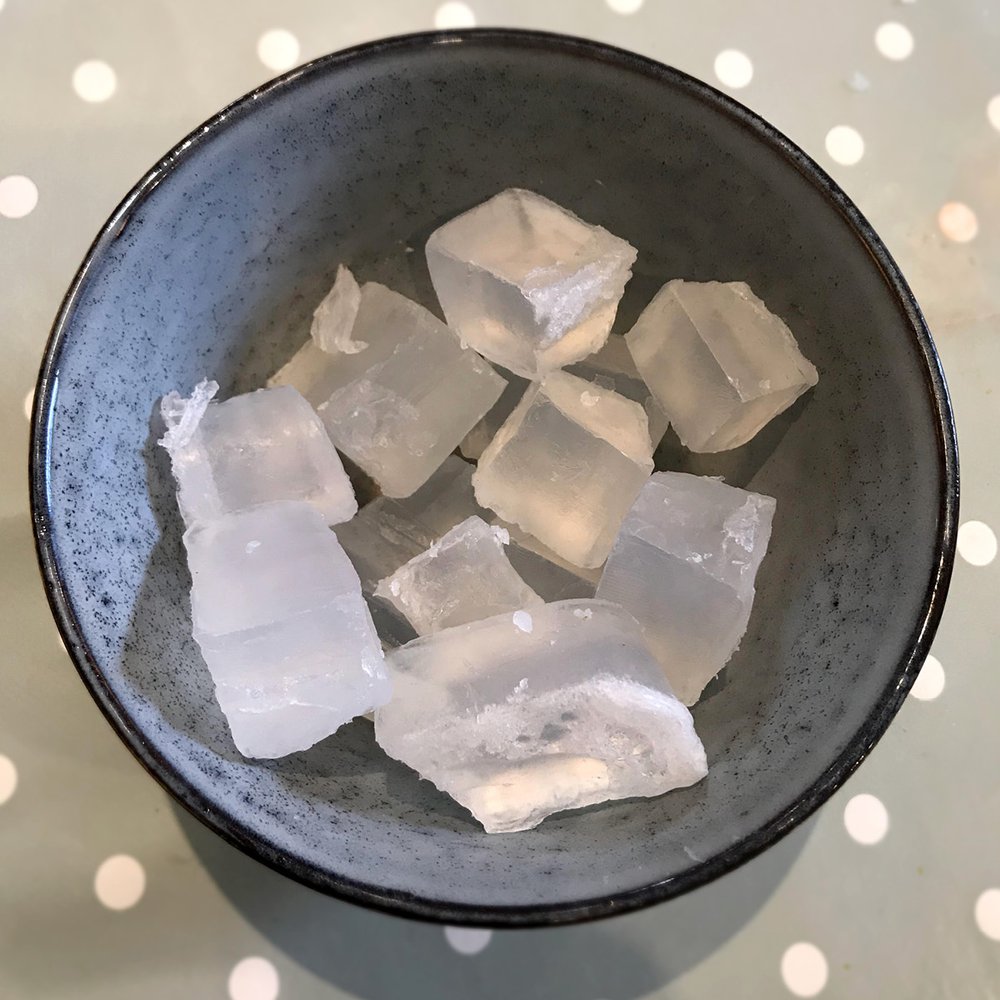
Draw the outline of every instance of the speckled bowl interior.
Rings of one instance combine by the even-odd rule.
[[[61,311],[43,364],[33,431],[32,489],[40,557],[54,610],[83,678],[123,739],[163,784],[211,827],[258,858],[322,890],[401,912],[455,922],[526,923],[566,921],[626,910],[699,885],[763,849],[827,798],[881,735],[917,672],[937,621],[951,566],[957,495],[956,454],[946,394],[930,338],[905,285],[876,237],[836,186],[794,146],[745,109],[681,73],[597,44],[538,34],[490,31],[397,38],[321,59],[238,102],[174,150],[135,188],[98,237]],[[512,184],[536,190],[634,243],[640,256],[615,329],[623,331],[666,278],[745,280],[785,320],[820,373],[820,384],[743,449],[716,457],[687,455],[671,437],[658,450],[658,466],[716,475],[778,498],[772,544],[759,576],[754,615],[741,649],[694,713],[711,765],[706,781],[657,799],[623,801],[553,818],[531,833],[490,837],[456,804],[378,750],[369,723],[357,721],[309,751],[274,762],[245,760],[235,751],[190,630],[187,573],[173,491],[153,415],[158,397],[211,375],[226,394],[257,388],[305,339],[310,312],[341,262],[436,309],[421,247],[444,220]]]

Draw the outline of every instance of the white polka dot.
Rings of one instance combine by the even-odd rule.
[[[994,129],[1000,130],[1000,94],[997,94],[988,101],[987,106],[987,116],[988,120]]]
[[[942,206],[938,214],[938,224],[944,236],[950,240],[962,243],[968,242],[975,238],[978,232],[978,220],[973,210],[962,202],[949,202]]]
[[[787,989],[796,996],[808,998],[817,996],[825,987],[828,976],[828,965],[824,954],[813,944],[806,942],[799,942],[790,946],[784,953],[781,960],[781,975]]]
[[[980,931],[987,937],[996,941],[1000,941],[1000,889],[992,888],[983,892],[978,898],[975,905],[975,921]]]
[[[24,398],[23,403],[23,410],[26,419],[30,421],[34,397],[34,389],[30,389]]]
[[[444,931],[445,937],[449,945],[457,952],[463,955],[474,955],[484,950],[492,939],[492,931],[484,929],[457,927],[447,926]]]
[[[476,23],[476,18],[472,9],[466,3],[450,0],[438,7],[434,16],[435,27],[439,29],[455,29],[473,27]]]
[[[825,140],[826,149],[831,158],[839,164],[849,166],[858,163],[864,155],[864,142],[862,136],[852,127],[845,125],[839,125],[830,129]]]
[[[983,522],[972,520],[962,524],[959,529],[957,539],[958,552],[964,560],[975,566],[986,566],[993,561],[997,553],[997,539],[992,529]]]
[[[714,72],[721,83],[726,86],[735,89],[743,88],[751,82],[753,75],[753,66],[749,57],[743,52],[731,49],[727,49],[717,55],[714,62]]]
[[[16,789],[18,781],[18,776],[16,768],[13,762],[7,756],[0,754],[0,805],[6,803],[13,795]]]
[[[113,69],[105,62],[98,60],[89,60],[80,64],[75,70],[72,77],[72,84],[75,91],[80,98],[88,102],[97,103],[108,100],[115,92],[117,85],[116,75]]]
[[[259,39],[257,45],[257,55],[261,62],[269,69],[276,71],[284,71],[294,66],[300,58],[300,47],[298,39],[289,31],[282,29],[272,29],[264,33]]]
[[[944,689],[946,681],[945,673],[942,665],[938,659],[932,655],[928,655],[910,691],[911,695],[918,700],[925,701],[933,700],[940,696]]]
[[[606,0],[607,6],[615,13],[622,15],[631,15],[636,13],[644,6],[644,0]]]
[[[889,827],[889,815],[883,803],[874,795],[863,793],[850,798],[844,810],[843,819],[846,830],[852,839],[862,845],[873,845],[884,839]]]
[[[889,59],[895,61],[905,60],[912,54],[914,47],[914,40],[911,32],[903,25],[897,22],[886,22],[879,26],[875,34],[875,45],[880,54]]]
[[[143,867],[136,859],[128,855],[115,855],[106,859],[98,868],[94,880],[94,890],[99,901],[106,907],[113,910],[124,910],[132,907],[140,900],[144,892],[146,879]]]
[[[21,218],[29,214],[36,207],[38,200],[38,191],[36,186],[29,178],[19,175],[11,175],[0,179],[0,215],[13,219]]]
[[[280,982],[278,972],[271,962],[262,957],[252,956],[239,961],[231,971],[228,980],[228,994],[231,1000],[276,1000],[280,991]]]

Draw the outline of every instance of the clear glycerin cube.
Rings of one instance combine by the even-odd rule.
[[[708,682],[721,670],[738,646],[746,630],[754,601],[756,573],[767,550],[776,503],[772,498],[730,486],[717,479],[662,471],[649,479],[625,518],[598,586],[596,596],[623,606],[640,624],[677,697],[688,706],[695,703]]]
[[[678,279],[665,284],[624,337],[640,372],[661,405],[683,444],[695,452],[718,452],[741,446],[819,380],[815,367],[803,356],[788,326],[762,303],[744,282],[691,282]]]
[[[706,773],[705,753],[687,709],[672,695],[634,620],[621,609],[600,600],[559,602],[467,624],[417,639],[389,655],[387,662],[394,686],[395,699],[375,713],[376,740],[390,756],[402,761],[463,805],[493,834],[531,829],[552,813],[613,799],[657,795],[699,781]]]
[[[298,391],[290,387],[267,389],[235,396],[222,403],[212,400],[219,386],[206,380],[197,386],[189,399],[173,391],[163,398],[160,409],[168,429],[160,443],[169,451],[178,489],[178,503],[186,525],[206,522],[265,503],[283,500],[301,500],[313,505],[329,525],[349,520],[358,510],[354,492],[337,453],[316,413]]]
[[[340,306],[331,313],[350,322],[350,330],[314,330],[314,336],[272,380],[271,384],[295,384],[316,408],[333,443],[379,484],[385,496],[408,497],[425,482],[499,397],[506,383],[485,360],[461,344],[455,334],[423,307],[381,285],[370,282],[360,287],[359,304],[351,322],[351,310]]]
[[[215,683],[217,697],[239,751],[249,757],[274,758],[307,748],[336,731],[343,724],[389,701],[391,688],[379,643],[355,570],[323,518],[309,503],[276,501],[190,528],[184,536],[192,578],[192,613],[195,636]]]
[[[531,387],[483,454],[473,478],[477,501],[529,533],[570,563],[585,568],[597,567],[606,559],[622,519],[653,467],[646,414],[637,403],[566,373],[557,371]]]
[[[503,528],[490,526],[479,517],[473,516],[462,522],[378,584],[375,594],[396,607],[407,619],[419,635],[426,635],[451,627],[540,604],[542,599],[517,575],[503,551],[509,535]]]
[[[427,241],[426,254],[432,281],[446,319],[463,340],[493,362],[531,380],[582,358],[598,350],[607,338],[637,254],[633,246],[599,226],[589,224],[545,197],[523,189],[508,189],[441,226]]]

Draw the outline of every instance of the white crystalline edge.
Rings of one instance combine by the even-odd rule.
[[[317,346],[328,353],[356,354],[367,348],[367,342],[353,341],[351,337],[361,302],[361,290],[351,271],[341,263],[338,268],[334,285],[314,311],[310,334]]]
[[[209,404],[220,388],[218,383],[212,380],[204,379],[194,387],[191,397],[185,399],[175,389],[162,397],[160,407],[161,416],[166,426],[166,433],[157,442],[171,453],[186,446],[193,436]]]
[[[652,796],[697,782],[707,774],[708,768],[704,747],[697,735],[689,710],[672,695],[611,674],[599,674],[585,681],[532,696],[530,702],[533,713],[543,716],[566,704],[578,699],[590,704],[610,705],[624,717],[631,718],[641,715],[670,716],[679,726],[678,738],[668,752],[683,772],[680,783],[676,783],[676,773],[666,775],[670,787],[648,792]],[[528,685],[525,678],[503,702],[489,705],[479,710],[474,718],[460,718],[450,733],[438,723],[408,733],[390,748],[381,743],[376,712],[376,738],[389,755],[407,763],[407,751],[395,752],[402,746],[434,746],[440,751],[457,736],[456,757],[467,744],[462,731],[472,726],[481,732],[480,749],[483,755],[506,759],[513,769],[519,764],[545,760],[545,756],[509,740],[509,728],[502,723],[511,706],[526,701]],[[499,823],[500,817],[473,812],[489,833],[514,832],[532,828],[553,813],[617,798],[643,795],[629,787],[621,793],[609,794],[610,788],[600,782],[572,797],[563,796],[549,808],[536,806],[518,819]],[[460,766],[433,777],[416,768],[423,777],[467,807],[487,805],[488,783],[463,780]],[[683,760],[677,756],[680,742]]]
[[[598,226],[591,226],[595,231],[585,247],[595,247],[586,263],[566,274],[565,269],[572,261],[558,267],[538,268],[526,275],[524,282],[524,293],[531,305],[535,321],[548,328],[538,348],[543,350],[562,338],[566,333],[580,325],[600,308],[612,302],[619,302],[631,277],[631,267],[637,257],[637,251],[631,245]],[[605,234],[618,242],[620,246],[599,251],[595,246],[600,243],[600,234]],[[546,280],[561,273],[566,275],[561,281],[545,285]]]

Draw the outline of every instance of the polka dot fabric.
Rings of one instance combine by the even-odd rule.
[[[393,0],[341,9],[308,1],[221,0],[209,10],[191,0],[80,6],[0,0],[0,88],[15,99],[0,103],[0,337],[4,352],[0,373],[0,464],[11,473],[0,478],[0,633],[4,642],[4,693],[0,700],[0,995],[254,1000],[562,996],[583,1000],[732,996],[734,968],[742,995],[870,1000],[892,996],[990,995],[1000,966],[1000,800],[989,794],[1000,744],[992,707],[1000,700],[997,552],[1000,506],[994,445],[1000,360],[1000,193],[994,174],[1000,151],[1000,91],[994,30],[1000,3],[778,3],[767,9],[719,0],[686,8],[645,0],[526,5],[515,0]],[[799,143],[842,184],[879,231],[913,286],[936,337],[954,397],[963,447],[963,515],[950,602],[941,628],[897,721],[856,776],[805,826],[724,880],[618,923],[534,932],[408,923],[322,897],[254,863],[210,834],[169,801],[115,739],[77,680],[38,585],[23,470],[37,365],[50,321],[89,239],[123,194],[176,139],[235,96],[320,54],[382,35],[500,23],[592,36],[676,65],[746,102]]]

